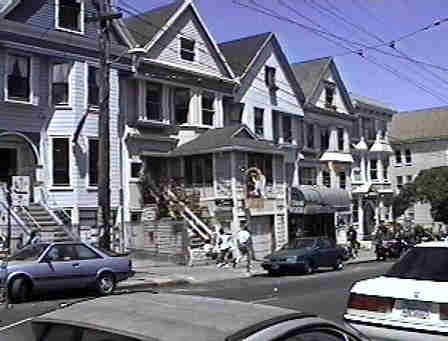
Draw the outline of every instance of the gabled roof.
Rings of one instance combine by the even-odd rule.
[[[389,140],[392,144],[398,144],[402,142],[413,142],[438,139],[444,139],[448,140],[448,106],[439,107],[399,113],[393,116],[390,128],[388,132]]]
[[[361,96],[361,95],[350,92],[349,94],[353,103],[364,105],[367,105],[373,107],[379,108],[385,110],[391,115],[392,115],[397,112],[396,111],[390,107],[390,106],[375,99],[369,98],[365,96]]]
[[[326,72],[330,68],[339,89],[340,89],[342,98],[349,112],[353,112],[354,111],[350,96],[347,90],[336,65],[334,62],[333,57],[326,57],[292,64],[291,67],[296,78],[303,90],[305,97],[306,104],[310,104],[320,83]]]
[[[322,58],[291,64],[291,67],[295,76],[303,91],[307,102],[313,94],[326,70],[331,61],[331,56]]]
[[[171,156],[177,156],[201,154],[227,150],[244,150],[272,154],[282,154],[283,152],[276,147],[273,143],[263,140],[259,140],[244,123],[223,128],[211,129],[203,133],[194,139],[176,148],[171,152]]]
[[[177,11],[185,1],[180,0],[164,6],[155,8],[142,14],[135,16],[126,18],[123,20],[126,26],[135,40],[140,46],[144,46],[154,38],[154,37],[168,21]]]
[[[230,78],[234,77],[233,71],[227,62],[214,39],[208,30],[197,9],[192,0],[178,0],[168,5],[156,8],[145,13],[125,19],[125,26],[127,27],[129,32],[140,47],[144,47],[147,53],[185,11],[189,9],[193,12],[212,47],[214,48],[217,55],[224,67],[228,73]]]
[[[259,52],[273,34],[270,32],[264,33],[225,42],[223,42],[218,45],[223,54],[227,60],[234,73],[238,77],[243,76],[246,72]]]

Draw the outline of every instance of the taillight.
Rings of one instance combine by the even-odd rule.
[[[367,295],[357,294],[351,293],[348,302],[347,309],[353,309],[371,311],[376,312],[387,313],[391,312],[394,305],[394,299],[385,297],[371,296]]]
[[[446,304],[439,304],[439,316],[440,320],[448,320],[448,304],[444,303]]]

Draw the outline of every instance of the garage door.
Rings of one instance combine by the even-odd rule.
[[[273,240],[272,239],[272,229],[270,216],[264,216],[260,217],[251,217],[251,230],[254,248],[256,258],[261,259],[265,256],[271,253]]]

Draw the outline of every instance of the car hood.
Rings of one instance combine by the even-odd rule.
[[[299,257],[308,254],[311,250],[311,248],[299,248],[301,249],[296,249],[280,250],[269,255],[269,259],[274,259],[290,257],[297,256]]]
[[[404,299],[430,301],[444,303],[448,303],[448,282],[439,282],[424,280],[405,279],[392,277],[381,276],[374,278],[360,281],[354,284],[351,290],[352,293],[389,297],[400,299]]]
[[[8,268],[16,268],[24,265],[28,265],[34,263],[34,262],[18,260],[14,260],[12,261],[8,261]]]

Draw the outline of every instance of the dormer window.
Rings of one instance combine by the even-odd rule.
[[[185,38],[181,37],[183,38],[180,38],[180,55],[181,59],[186,60],[191,62],[195,61],[196,54],[195,53],[195,41],[190,39]]]
[[[56,28],[82,33],[84,28],[84,4],[83,0],[55,0],[56,8]]]
[[[265,82],[267,86],[269,89],[270,90],[274,91],[278,89],[276,85],[276,69],[272,67],[266,66],[265,67]]]
[[[335,83],[330,82],[326,81],[325,84],[324,89],[325,87],[325,107],[335,109],[335,106],[333,105],[335,90],[336,86]]]

